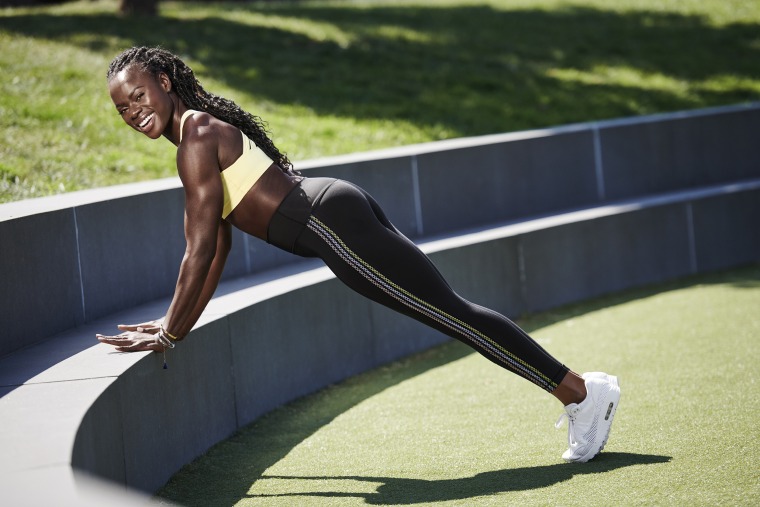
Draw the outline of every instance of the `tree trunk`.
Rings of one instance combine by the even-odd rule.
[[[119,8],[121,13],[125,15],[132,15],[155,16],[158,11],[158,0],[120,0],[120,4]]]

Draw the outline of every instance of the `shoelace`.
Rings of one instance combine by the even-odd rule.
[[[559,418],[555,424],[555,429],[559,429],[561,426],[564,419],[568,419],[568,445],[572,448],[574,444],[573,437],[574,435],[573,428],[575,420],[575,417],[565,412]]]
[[[555,429],[559,429],[561,426],[564,419],[568,419],[568,445],[572,448],[575,443],[573,440],[574,433],[573,428],[575,420],[575,417],[565,412],[565,413],[561,414],[559,418],[555,424]]]

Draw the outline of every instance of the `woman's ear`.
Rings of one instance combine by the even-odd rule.
[[[158,76],[159,83],[166,92],[168,92],[172,91],[173,86],[171,81],[169,77],[166,73],[162,72],[160,72]]]

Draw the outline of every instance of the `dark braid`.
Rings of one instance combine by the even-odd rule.
[[[287,156],[279,151],[268,136],[265,122],[260,118],[245,111],[232,101],[208,92],[204,89],[195,77],[193,71],[178,57],[166,50],[156,47],[133,47],[120,54],[110,63],[107,73],[108,81],[117,73],[131,65],[138,65],[155,76],[162,72],[168,76],[176,93],[188,108],[208,113],[220,120],[235,126],[247,136],[265,153],[286,172],[291,172],[293,168]]]

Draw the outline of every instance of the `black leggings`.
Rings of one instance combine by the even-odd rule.
[[[493,362],[552,392],[569,370],[556,360],[514,323],[499,313],[466,301],[454,292],[427,256],[391,224],[373,198],[363,190],[347,182],[328,178],[305,178],[282,202],[269,225],[267,242],[296,255],[321,258],[340,280],[357,292],[381,304],[411,317],[469,345]]]

